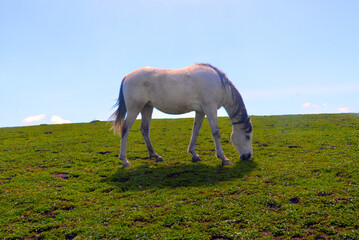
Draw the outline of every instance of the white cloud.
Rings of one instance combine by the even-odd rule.
[[[350,109],[347,107],[336,107],[338,108],[332,107],[325,102],[322,104],[314,104],[307,102],[303,104],[302,105],[303,109],[305,109],[305,112],[310,113],[316,113],[333,112],[346,113],[350,112]]]
[[[50,120],[51,123],[58,124],[71,123],[71,121],[63,119],[59,116],[53,115]]]
[[[45,114],[41,114],[39,115],[29,116],[22,120],[23,123],[29,123],[38,122],[42,120],[46,115]]]
[[[329,106],[327,103],[319,104],[315,104],[307,102],[303,104],[302,103],[302,108],[304,109],[306,113],[322,113],[330,111],[330,107]]]
[[[311,106],[311,103],[305,103],[301,106],[304,108],[307,108]]]
[[[302,107],[305,108],[312,108],[319,109],[322,107],[318,104],[314,104],[307,102],[303,104]],[[329,105],[326,103],[324,103],[321,105],[325,108]]]
[[[339,107],[338,110],[340,113],[348,113],[350,111],[349,108],[345,107]]]

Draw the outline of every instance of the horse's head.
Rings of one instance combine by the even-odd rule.
[[[237,123],[233,124],[233,131],[231,135],[231,141],[232,143],[235,147],[240,155],[241,160],[248,160],[253,156],[252,139],[253,133],[252,128],[252,124],[250,120],[250,118],[248,118],[248,120],[242,123]]]

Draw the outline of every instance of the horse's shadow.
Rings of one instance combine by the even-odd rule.
[[[124,169],[120,168],[111,176],[104,180],[114,186],[120,191],[152,189],[187,187],[211,186],[217,183],[227,181],[233,179],[240,179],[251,173],[258,165],[253,161],[244,161],[242,160],[237,162],[233,165],[224,167],[220,165],[215,166],[207,165],[203,163],[199,163],[191,164],[193,163],[184,164],[184,163],[173,165],[153,165],[148,164],[141,167],[134,168],[132,167]]]

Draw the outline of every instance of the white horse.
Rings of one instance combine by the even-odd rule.
[[[183,114],[191,111],[195,111],[195,117],[191,140],[188,149],[188,153],[193,154],[192,161],[197,162],[201,160],[195,149],[196,142],[205,114],[207,117],[215,143],[217,157],[221,159],[223,165],[229,165],[233,164],[224,156],[220,141],[220,135],[217,118],[217,109],[223,106],[226,110],[232,123],[232,128],[231,141],[239,153],[241,159],[246,160],[250,159],[253,155],[252,142],[252,125],[241,96],[233,84],[226,76],[223,72],[210,64],[200,63],[188,67],[183,69],[161,69],[149,67],[145,67],[137,70],[129,74],[124,77],[121,84],[119,97],[116,105],[119,108],[114,112],[112,116],[115,120],[113,124],[113,129],[121,133],[121,147],[119,158],[123,163],[124,168],[130,166],[130,164],[126,157],[126,142],[131,128],[139,113],[142,115],[141,126],[141,131],[148,149],[149,157],[154,157],[157,163],[164,160],[154,150],[149,135],[150,123],[154,107],[163,112],[170,114]]]

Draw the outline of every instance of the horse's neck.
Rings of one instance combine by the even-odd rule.
[[[237,90],[235,89],[230,89],[226,96],[228,96],[223,106],[226,110],[230,118],[232,123],[235,122],[239,122],[248,117],[246,109],[241,96]]]
[[[235,106],[231,104],[226,104],[228,105],[224,105],[224,107],[226,111],[232,122],[236,119],[234,118],[238,118],[237,117],[235,109]]]

